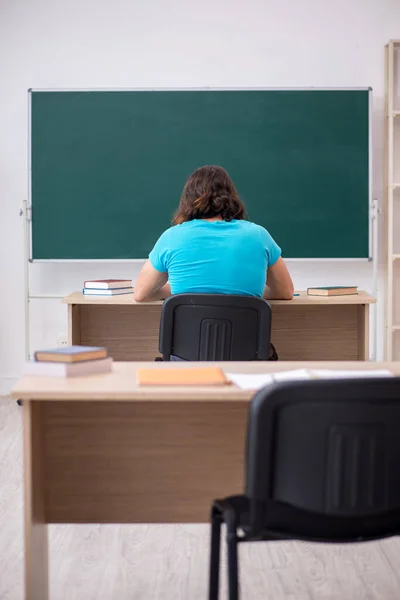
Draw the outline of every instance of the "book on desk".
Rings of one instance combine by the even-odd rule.
[[[349,295],[353,295],[358,294],[358,286],[329,286],[327,287],[311,287],[307,289],[307,294],[311,296],[330,296]]]
[[[109,356],[106,348],[101,347],[81,346],[78,345],[52,349],[35,351],[34,360],[25,364],[24,369],[24,375],[59,377],[72,377],[93,375],[97,375],[111,372],[112,369],[113,359]]]
[[[84,282],[83,290],[82,291],[84,295],[91,296],[113,296],[118,295],[133,294],[133,289],[132,280],[110,279],[105,279],[103,280],[89,280]]]

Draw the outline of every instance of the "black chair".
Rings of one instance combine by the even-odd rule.
[[[289,382],[267,387],[257,393],[250,406],[247,437],[245,494],[214,501],[212,508],[211,548],[209,600],[219,600],[220,525],[225,522],[227,531],[229,600],[239,600],[237,543],[242,542],[284,540],[300,540],[343,543],[368,541],[400,534],[400,378]]]
[[[271,310],[269,304],[261,298],[235,295],[215,294],[179,294],[169,297],[163,304],[160,326],[159,349],[164,361],[169,361],[173,357],[183,360],[192,361],[239,361],[268,360],[269,355],[271,324]]]

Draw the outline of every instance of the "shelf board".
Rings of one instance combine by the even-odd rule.
[[[400,325],[394,325],[393,327],[392,325],[392,330],[395,331],[400,331]]]
[[[399,260],[400,258],[400,254],[392,254],[392,257],[393,261],[395,260]]]
[[[393,189],[397,189],[400,188],[400,183],[393,183],[392,186]]]
[[[393,111],[393,117],[397,117],[400,116],[400,110],[397,110]]]

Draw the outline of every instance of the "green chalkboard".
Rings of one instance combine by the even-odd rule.
[[[247,206],[249,219],[265,226],[282,248],[285,258],[368,258],[369,152],[369,90],[285,90],[189,91],[31,91],[31,163],[32,259],[125,259],[146,257],[158,237],[169,225],[186,179],[193,170],[204,164],[221,164],[228,170]]]

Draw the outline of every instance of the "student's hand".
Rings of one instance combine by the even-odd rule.
[[[277,299],[290,300],[293,298],[294,288],[290,274],[282,257],[280,257],[273,266],[268,267],[267,274],[267,280],[263,296],[266,299]]]
[[[135,283],[133,296],[136,302],[148,302],[162,300],[168,297],[171,293],[170,287],[167,282],[168,278],[168,274],[156,270],[147,259]]]

